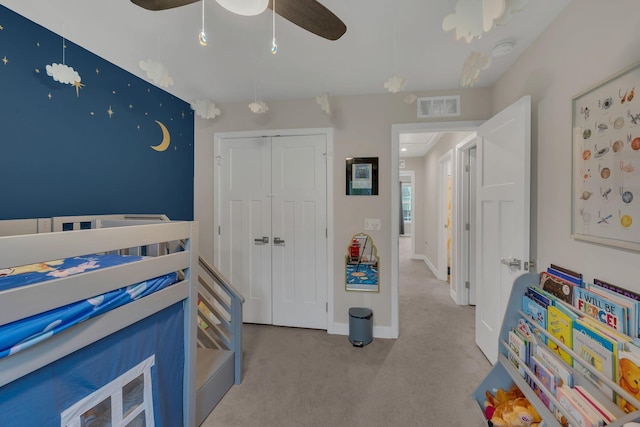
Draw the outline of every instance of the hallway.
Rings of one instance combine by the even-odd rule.
[[[245,374],[243,383],[232,388],[202,425],[208,427],[364,426],[421,426],[478,427],[482,425],[481,414],[470,395],[491,367],[474,342],[475,308],[455,306],[450,297],[447,282],[436,280],[423,261],[409,259],[408,238],[400,238],[400,338],[396,340],[377,339],[363,348],[353,347],[345,336],[330,335],[323,331],[245,324],[244,329]]]

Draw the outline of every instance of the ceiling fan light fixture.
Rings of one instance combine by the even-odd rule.
[[[269,0],[216,0],[218,4],[219,4],[224,8],[235,14],[246,16],[250,16],[257,15],[263,12],[268,6]]]

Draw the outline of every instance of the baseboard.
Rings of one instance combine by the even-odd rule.
[[[373,326],[373,338],[390,339],[394,339],[399,338],[394,335],[391,326]],[[328,329],[328,333],[338,335],[349,336],[349,325],[342,323],[334,323],[332,328]]]
[[[438,279],[439,277],[438,270],[429,259],[425,256],[424,259],[424,261],[427,266]]]

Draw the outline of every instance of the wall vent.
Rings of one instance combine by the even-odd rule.
[[[417,117],[421,118],[448,117],[453,116],[460,116],[460,98],[459,94],[454,96],[422,97],[417,99]]]

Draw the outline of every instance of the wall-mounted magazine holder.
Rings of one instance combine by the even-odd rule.
[[[544,388],[543,384],[535,376],[529,368],[508,345],[509,331],[518,324],[519,319],[528,318],[531,326],[539,331],[569,354],[574,360],[574,368],[564,364],[573,374],[574,385],[580,385],[593,396],[616,417],[615,421],[606,426],[611,427],[622,427],[626,423],[634,421],[640,423],[640,410],[626,414],[584,375],[584,369],[607,385],[611,389],[620,394],[633,403],[635,407],[640,408],[640,402],[624,390],[617,384],[607,378],[561,342],[542,328],[522,311],[522,297],[529,286],[538,286],[541,277],[534,273],[527,273],[516,279],[512,288],[509,301],[501,328],[498,361],[490,372],[472,394],[484,419],[484,413],[485,391],[494,392],[498,387],[507,390],[516,384],[543,419],[539,427],[562,427],[554,415],[544,404],[514,366],[509,357],[516,358],[519,364],[538,386]],[[551,394],[549,399],[571,423],[572,416],[558,402]],[[576,421],[572,421],[575,426],[580,424]],[[581,368],[576,369],[579,363]],[[484,424],[489,426],[488,421]]]

